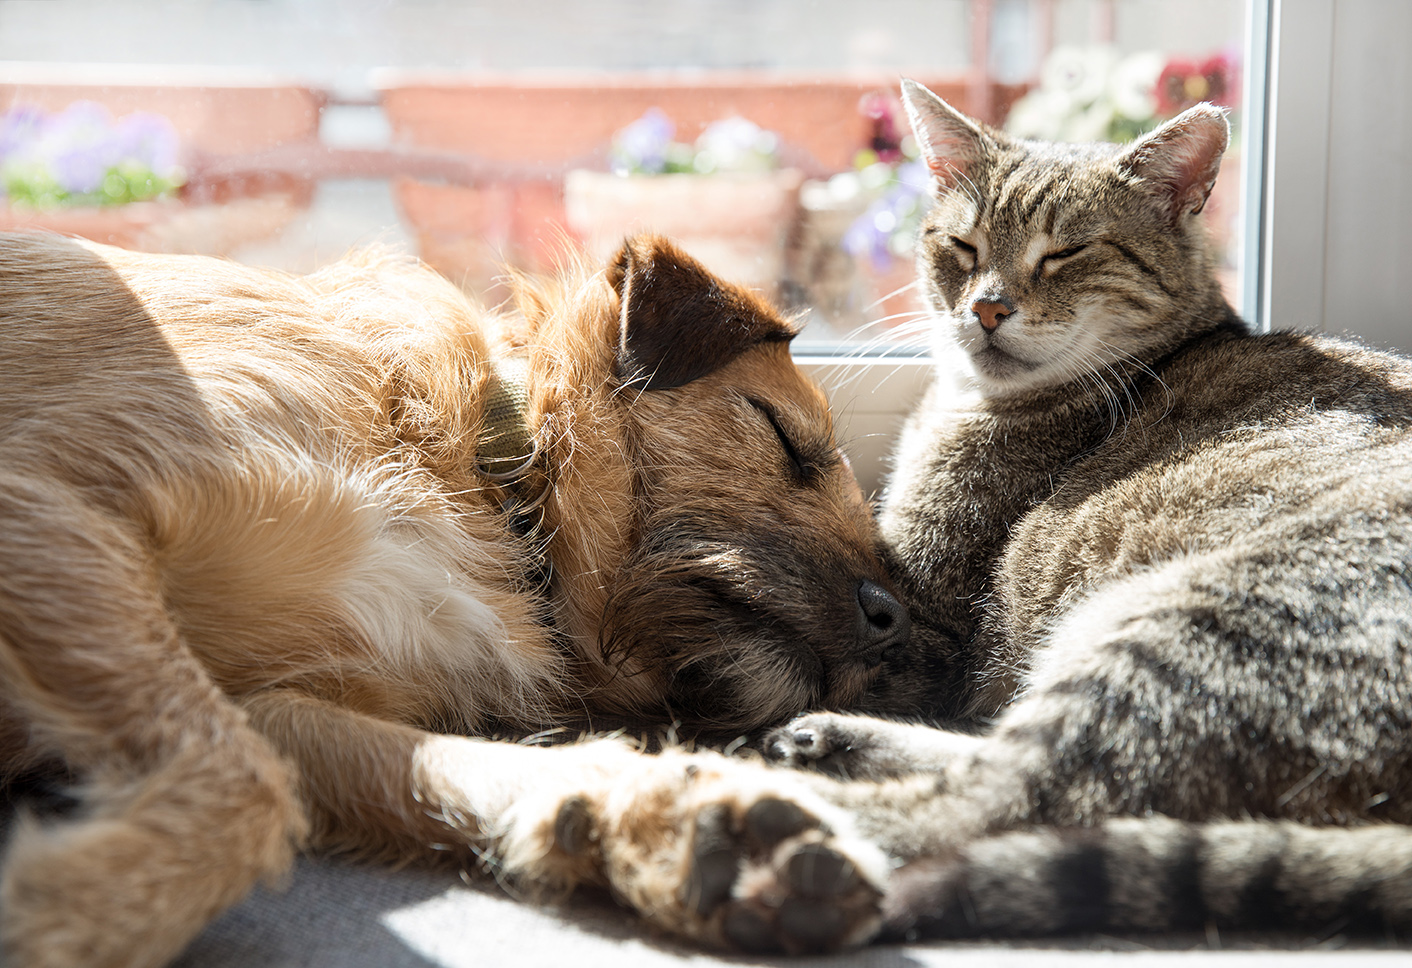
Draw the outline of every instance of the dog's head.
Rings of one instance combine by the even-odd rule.
[[[541,316],[534,348],[547,381],[536,394],[548,425],[554,490],[545,512],[560,626],[576,644],[592,687],[586,704],[599,711],[629,715],[669,713],[694,726],[736,730],[768,725],[806,708],[847,707],[869,686],[884,654],[907,642],[908,615],[890,594],[871,512],[836,442],[825,397],[793,364],[788,345],[796,331],[753,293],[722,281],[663,239],[642,236],[628,242],[608,268],[554,311],[542,299],[529,315]]]

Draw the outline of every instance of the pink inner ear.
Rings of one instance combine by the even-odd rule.
[[[957,184],[976,160],[978,151],[974,138],[954,131],[944,122],[936,121],[923,127],[918,133],[922,156],[929,170],[943,185],[952,186]]]
[[[956,184],[960,175],[965,174],[965,166],[951,159],[927,156],[927,165],[932,174],[945,184],[950,185]]]
[[[1228,138],[1228,129],[1220,116],[1204,116],[1179,118],[1166,129],[1161,129],[1146,142],[1140,144],[1125,161],[1129,170],[1149,181],[1168,199],[1170,217],[1174,220],[1202,210],[1214,185]]]
[[[923,158],[933,176],[944,186],[955,186],[979,157],[982,149],[978,143],[978,133],[969,126],[966,120],[933,94],[918,85],[903,83],[903,101]]]
[[[1203,208],[1217,176],[1223,146],[1212,139],[1198,136],[1192,136],[1181,139],[1171,146],[1170,163],[1175,201],[1184,209],[1196,213]]]

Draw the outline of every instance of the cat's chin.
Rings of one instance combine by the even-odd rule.
[[[968,354],[972,373],[979,388],[988,395],[1003,395],[1037,390],[1056,382],[1050,367],[1025,361],[992,345],[980,348]]]
[[[966,331],[962,326],[949,330],[939,327],[934,334],[931,348],[934,358],[941,362],[941,368],[954,374],[960,381],[958,389],[968,388],[984,397],[1001,397],[1028,393],[1065,383],[1066,375],[1059,365],[1047,357],[1034,362],[1004,348],[995,341]]]

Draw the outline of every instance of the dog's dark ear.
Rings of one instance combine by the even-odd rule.
[[[618,352],[619,377],[625,382],[650,390],[679,387],[719,369],[752,345],[769,341],[787,341],[797,334],[766,303],[746,290],[721,281],[698,262],[658,236],[638,236],[627,240],[608,269],[608,280],[619,295],[621,309]]]

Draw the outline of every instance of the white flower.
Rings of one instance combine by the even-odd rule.
[[[1105,99],[1094,104],[1084,111],[1069,119],[1064,126],[1063,135],[1058,140],[1071,143],[1087,143],[1107,140],[1112,122],[1115,116],[1113,106]]]
[[[1037,88],[1019,99],[1012,107],[1005,124],[1006,131],[1020,138],[1052,141],[1060,139],[1067,119],[1075,108],[1074,101],[1067,92]]]
[[[1134,121],[1147,121],[1155,115],[1157,108],[1155,92],[1156,84],[1164,65],[1163,58],[1158,53],[1149,51],[1133,54],[1119,62],[1114,69],[1107,86],[1107,95],[1118,115]]]
[[[1086,107],[1103,95],[1117,58],[1114,51],[1107,47],[1090,47],[1084,48],[1063,46],[1055,49],[1046,60],[1041,72],[1041,87],[1047,90],[1067,93],[1075,104]]]
[[[714,122],[708,126],[696,142],[697,155],[696,169],[704,173],[715,171],[767,171],[775,166],[775,156],[778,146],[777,136],[744,118],[734,117]]]

